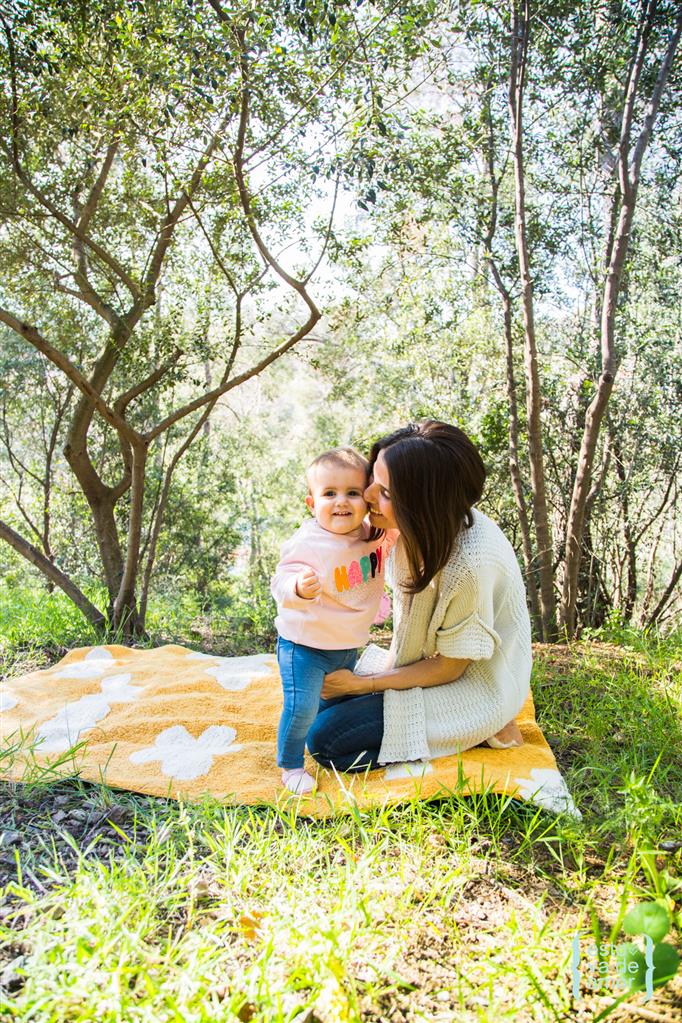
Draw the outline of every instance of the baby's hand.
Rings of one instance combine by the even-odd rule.
[[[311,568],[306,568],[299,573],[296,580],[296,593],[301,597],[305,599],[313,599],[319,595],[322,588],[320,580],[316,572]]]

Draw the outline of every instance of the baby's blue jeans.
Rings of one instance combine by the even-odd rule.
[[[303,767],[303,760],[306,737],[319,709],[329,706],[333,701],[320,701],[320,695],[325,675],[339,669],[352,670],[357,660],[357,649],[333,650],[321,650],[295,643],[279,637],[277,643],[277,654],[284,696],[284,703],[279,725],[277,743],[277,765],[287,771]]]

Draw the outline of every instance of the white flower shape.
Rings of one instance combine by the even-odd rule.
[[[395,763],[387,766],[384,773],[385,780],[389,781],[410,778],[420,778],[427,774],[433,773],[433,768],[429,762],[420,761],[412,762]]]
[[[576,807],[563,777],[558,770],[545,768],[531,768],[530,773],[530,778],[518,778],[514,779],[518,786],[521,797],[529,800],[542,807],[555,812],[564,812],[578,818],[582,816],[580,812]]]
[[[130,685],[131,673],[112,677],[102,681],[101,692],[84,696],[74,702],[65,704],[56,716],[43,723],[38,730],[37,738],[40,742],[39,753],[65,752],[78,742],[81,734],[95,726],[99,721],[110,713],[112,703],[128,702],[139,698],[141,691],[139,687]]]
[[[259,654],[242,657],[217,657],[213,659],[216,663],[204,669],[205,673],[215,679],[223,689],[230,691],[240,691],[245,689],[254,681],[261,678],[274,668],[274,660],[271,654]],[[192,659],[206,659],[209,655],[199,654],[192,654]]]
[[[111,670],[115,666],[116,662],[111,653],[103,647],[95,647],[87,653],[83,660],[66,665],[58,671],[53,674],[53,678],[86,680],[96,678]]]
[[[183,725],[176,725],[164,730],[157,735],[154,745],[132,753],[129,758],[133,764],[143,764],[160,759],[162,773],[178,780],[192,780],[207,774],[212,766],[214,757],[238,751],[243,747],[233,741],[236,736],[236,730],[229,726],[209,726],[195,739]]]
[[[19,701],[17,696],[10,690],[4,687],[0,691],[0,713],[11,709],[16,706]]]

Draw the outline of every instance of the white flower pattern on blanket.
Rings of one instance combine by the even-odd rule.
[[[18,697],[10,690],[3,687],[0,691],[0,713],[13,708],[18,705]]]
[[[401,762],[388,765],[385,769],[384,776],[387,781],[416,778],[420,778],[427,774],[433,773],[433,768],[430,763],[421,761],[415,762]]]
[[[578,818],[582,816],[576,807],[564,779],[558,770],[533,767],[530,771],[530,778],[516,778],[515,780],[519,787],[519,795],[541,807],[559,813],[564,812]]]
[[[78,742],[82,733],[91,729],[111,712],[111,704],[129,702],[140,698],[141,687],[130,685],[131,674],[123,674],[103,680],[101,684],[101,692],[84,696],[74,702],[65,704],[58,714],[41,725],[37,733],[37,738],[40,744],[39,749],[41,753],[50,753],[65,752]]]
[[[58,775],[78,774],[81,778],[101,784],[105,772],[108,785],[166,797],[200,799],[208,793],[246,805],[269,803],[278,798],[281,783],[274,762],[275,737],[282,702],[276,658],[271,653],[231,659],[190,650],[173,644],[159,648],[130,649],[117,645],[74,650],[55,666],[0,684],[0,741],[11,747],[13,756],[4,760],[0,779],[22,780],[25,771],[34,772],[36,762],[51,764]],[[303,812],[314,817],[327,816],[355,800],[359,806],[376,806],[409,798],[429,799],[450,787],[454,769],[478,791],[481,785],[533,801],[546,808],[577,814],[552,754],[536,724],[531,698],[520,717],[526,743],[520,748],[500,752],[482,748],[425,763],[394,763],[358,776],[319,770],[317,796],[307,798]],[[361,666],[367,671],[380,670],[387,652],[371,647]],[[57,757],[79,743],[78,757]]]
[[[178,780],[192,780],[208,773],[212,766],[214,757],[238,751],[243,747],[239,744],[235,744],[236,730],[229,726],[209,726],[195,739],[183,725],[176,725],[162,731],[156,738],[154,745],[135,752],[129,756],[130,761],[135,764],[142,764],[157,760],[161,761],[160,769],[163,774]]]
[[[204,668],[205,673],[215,679],[223,689],[230,691],[241,691],[245,689],[253,682],[267,674],[273,667],[273,655],[265,654],[253,655],[241,657],[219,657],[196,652],[189,655],[188,659],[195,660],[210,660],[214,662],[211,666]]]
[[[87,653],[83,660],[69,663],[58,671],[54,672],[52,677],[59,679],[82,680],[94,679],[113,669],[117,663],[111,653],[104,648],[96,647]]]

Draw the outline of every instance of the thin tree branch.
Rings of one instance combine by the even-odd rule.
[[[8,481],[3,478],[5,477],[0,476],[0,481],[8,490],[21,516],[28,527],[38,540],[42,541],[42,536],[39,529],[34,523],[23,505],[22,499],[23,479],[19,477],[19,481],[18,491],[15,491]]]
[[[105,616],[96,608],[75,584],[44,555],[36,548],[23,538],[4,522],[0,521],[0,538],[6,541],[14,550],[40,570],[45,576],[62,589],[93,626],[100,629],[106,624]]]
[[[336,178],[332,205],[328,225],[325,233],[323,245],[318,258],[309,272],[303,279],[302,284],[307,285],[319,267],[325,255],[331,235],[337,200],[340,181],[340,172]]]
[[[631,177],[629,171],[629,158],[632,124],[638,84],[645,58],[649,36],[656,7],[656,0],[645,0],[644,9],[638,23],[633,54],[628,70],[620,134],[618,171],[621,191],[624,198],[628,198],[632,187]]]
[[[83,233],[87,230],[101,198],[107,179],[121,142],[117,139],[109,145],[99,174],[80,213],[78,226]]]
[[[664,610],[676,591],[679,582],[682,577],[682,559],[677,564],[673,572],[669,583],[656,606],[649,616],[646,623],[646,627],[651,627],[659,620]]]
[[[284,342],[256,364],[238,376],[217,387],[172,413],[144,435],[144,439],[150,442],[182,418],[238,386],[247,380],[261,373],[264,369],[283,355],[299,341],[308,334],[320,317],[319,313],[315,315],[311,314],[305,324]]]
[[[148,268],[145,275],[145,300],[148,305],[153,301],[154,291],[167,250],[171,242],[175,228],[182,215],[190,204],[190,200],[200,185],[202,176],[211,159],[228,124],[232,117],[232,111],[229,112],[223,117],[198,161],[188,184],[176,201],[172,209],[161,224],[157,242],[150,256]]]
[[[52,217],[65,227],[70,234],[88,247],[103,263],[109,267],[116,276],[127,288],[136,301],[139,297],[139,288],[133,279],[118,261],[90,236],[84,232],[51,201],[32,181],[19,162],[15,164],[12,156],[15,174],[30,194],[50,213]],[[12,155],[5,143],[0,140],[0,148],[8,155]]]
[[[682,13],[680,13],[676,21],[676,28],[671,37],[657,77],[656,84],[647,108],[642,129],[636,143],[632,162],[631,185],[638,179],[643,155],[647,148],[662,96],[675,56],[682,34]]]
[[[141,381],[131,387],[116,398],[113,405],[113,409],[119,416],[123,417],[127,408],[130,403],[142,394],[151,389],[157,383],[176,365],[181,354],[183,354],[181,349],[176,347],[170,359],[165,363],[156,369]]]
[[[91,384],[61,351],[56,349],[43,338],[36,327],[22,322],[4,308],[0,308],[0,320],[31,344],[67,376],[110,425],[119,430],[132,442],[142,443],[142,437],[110,408]]]
[[[267,148],[303,113],[307,110],[312,102],[341,71],[352,59],[359,50],[364,46],[366,42],[401,4],[402,0],[397,0],[359,40],[357,44],[349,53],[320,84],[307,95],[299,107],[269,136],[264,139],[249,155],[244,161],[245,164],[250,162],[254,157]],[[219,0],[207,0],[216,13],[221,23],[229,23],[229,17],[225,12]],[[240,44],[243,45],[243,30],[233,29],[234,35],[241,35]]]

